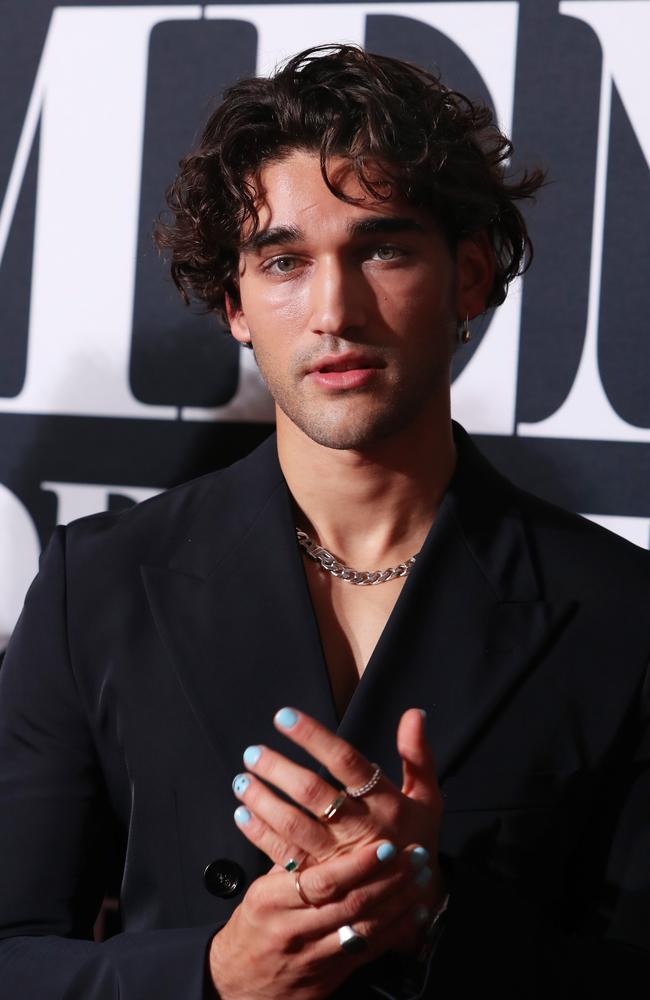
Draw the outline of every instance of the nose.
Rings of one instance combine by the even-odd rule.
[[[310,284],[310,328],[313,333],[341,336],[364,325],[365,313],[363,278],[350,263],[331,257],[320,261],[314,271]]]

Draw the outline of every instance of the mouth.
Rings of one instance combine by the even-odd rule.
[[[337,357],[332,356],[321,359],[312,366],[310,370],[310,374],[323,374],[338,373],[383,368],[384,364],[378,359],[373,359],[363,355],[351,353]]]
[[[309,372],[310,377],[316,384],[325,389],[338,391],[345,390],[360,389],[372,382],[377,375],[379,369],[385,367],[385,363],[365,355],[349,353],[345,355],[325,357],[316,362]]]

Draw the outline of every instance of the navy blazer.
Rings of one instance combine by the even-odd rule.
[[[271,725],[275,708],[297,705],[351,741],[399,784],[400,762],[394,746],[397,720],[408,706],[425,707],[445,803],[439,849],[452,891],[445,927],[422,996],[456,997],[460,988],[498,989],[503,998],[583,995],[610,979],[619,996],[633,996],[622,982],[650,965],[650,684],[649,554],[594,525],[517,489],[491,467],[457,425],[458,465],[434,524],[343,718],[337,716],[294,527],[291,498],[281,472],[274,435],[244,460],[118,514],[99,514],[55,530],[0,671],[0,995],[8,1000],[198,1000],[211,994],[204,968],[208,943],[239,901],[246,886],[270,865],[236,828],[231,784],[247,744],[264,743],[305,760]],[[89,940],[114,858],[120,871],[122,932],[101,945]],[[381,962],[353,987],[357,998],[381,975]]]

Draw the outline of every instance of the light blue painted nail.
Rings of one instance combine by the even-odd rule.
[[[249,822],[251,818],[251,814],[248,809],[243,806],[239,806],[234,813],[234,817],[235,821],[238,825],[243,826]]]
[[[236,795],[243,795],[250,784],[250,779],[244,774],[238,774],[233,781],[232,786]]]
[[[298,714],[291,708],[286,707],[281,709],[276,713],[274,718],[277,726],[283,729],[290,729],[294,727],[298,720]]]
[[[420,926],[428,922],[429,918],[429,910],[427,906],[422,903],[414,908],[413,913],[413,918],[416,924]]]
[[[417,846],[410,852],[410,858],[411,864],[416,870],[420,870],[429,860],[430,854],[423,846]]]
[[[415,877],[415,882],[420,888],[424,888],[428,884],[431,879],[432,875],[432,870],[427,866],[422,868]]]
[[[396,854],[396,849],[394,845],[388,841],[379,845],[376,851],[378,860],[384,862],[392,859]]]
[[[425,709],[421,708],[419,710],[421,716],[425,721],[427,718],[427,712]]]
[[[253,745],[246,748],[243,755],[243,759],[246,766],[251,768],[256,765],[261,755],[262,749],[258,746]]]

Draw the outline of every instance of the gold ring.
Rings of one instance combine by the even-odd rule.
[[[300,881],[300,876],[297,872],[295,875],[295,886],[299,896],[303,903],[307,906],[312,907],[314,904],[308,899],[303,890]]]
[[[329,823],[335,816],[347,798],[347,793],[344,789],[336,795],[321,814],[319,818],[323,823]]]

